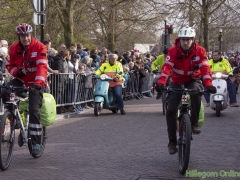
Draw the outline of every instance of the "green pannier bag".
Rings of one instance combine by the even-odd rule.
[[[51,94],[47,93],[43,93],[42,106],[40,109],[40,118],[42,126],[47,126],[51,125],[55,122],[56,116],[56,103],[54,98]],[[26,98],[25,101],[20,101],[19,106],[19,108],[21,112],[21,116],[23,120],[25,126],[26,122],[25,117],[25,113],[28,107],[28,98]],[[24,112],[24,116],[23,114]]]
[[[202,101],[201,100],[201,105],[199,115],[198,124],[200,128],[201,128],[204,122],[204,105]],[[187,100],[190,105],[191,102],[190,97],[191,96],[187,95]],[[181,101],[180,104],[181,106]]]

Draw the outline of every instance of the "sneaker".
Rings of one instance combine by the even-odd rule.
[[[176,145],[177,147],[177,143],[172,141],[170,141],[168,145],[168,150],[170,155],[171,153],[171,155],[176,153],[178,151]]]
[[[57,114],[65,113],[64,109],[60,108],[57,109]]]
[[[158,91],[156,98],[156,99],[160,99],[162,94],[159,92]]]
[[[120,109],[121,114],[124,115],[127,113],[123,110],[125,109]]]
[[[206,107],[209,107],[210,105],[209,101],[206,105]]]
[[[230,107],[239,107],[239,103],[238,105],[235,101],[234,103],[232,103],[231,102]]]
[[[73,106],[72,106],[68,108],[68,111],[71,112],[75,112],[75,110]]]
[[[131,96],[126,97],[127,100],[132,101],[132,100]]]
[[[69,112],[69,110],[64,107],[61,109],[65,112]]]
[[[40,154],[41,152],[41,148],[39,144],[36,144],[32,146],[32,155],[35,155],[36,156]]]
[[[94,104],[93,103],[89,103],[88,107],[93,108],[94,108]]]
[[[198,125],[198,124],[194,125],[193,124],[192,130],[193,134],[197,134],[201,133],[201,129]]]
[[[83,111],[82,107],[80,106],[82,105],[77,105],[76,107],[79,111]]]
[[[90,107],[86,105],[87,106],[85,106],[82,108],[89,109],[90,109]]]

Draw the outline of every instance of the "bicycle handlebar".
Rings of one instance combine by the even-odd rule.
[[[187,93],[197,94],[201,94],[201,95],[206,93],[210,93],[208,91],[200,89],[196,89],[182,88],[175,88],[167,87],[163,87],[163,91],[168,92],[173,92],[184,93],[189,92]]]
[[[0,85],[0,88],[4,88],[12,90],[19,89],[20,89],[27,92],[27,90],[28,92],[30,88],[28,87],[23,86],[25,87],[21,86],[20,86],[6,85],[4,86]]]

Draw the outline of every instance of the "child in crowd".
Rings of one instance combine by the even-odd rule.
[[[145,70],[145,65],[142,63],[140,63],[139,66],[139,85],[138,90],[139,96],[143,98],[144,97],[142,93],[143,84],[144,82],[144,78],[146,77],[146,73],[149,71],[146,69]]]
[[[128,83],[129,77],[129,73],[128,75],[129,68],[125,65],[123,65],[124,76],[123,77],[124,81],[122,85],[123,86],[122,89],[123,96],[123,100],[125,101],[129,100],[125,97],[127,96],[126,89]]]
[[[93,72],[94,74],[92,67],[91,69],[92,62],[92,58],[89,57],[91,56],[86,56],[82,59],[82,63],[86,65],[85,72],[85,76],[84,91],[84,101],[85,101],[83,105],[83,108],[89,109],[90,107],[88,106],[86,100],[87,102],[89,95],[88,97],[91,88],[93,87],[92,78]]]
[[[84,86],[86,74],[85,69],[85,64],[81,63],[80,63],[78,67],[78,69],[77,74],[78,74],[76,82],[77,82],[76,84],[76,88],[75,88],[77,92],[75,93],[77,97],[76,98],[76,103],[80,102],[84,99],[83,95],[85,94],[81,92],[84,92]],[[83,111],[83,110],[80,104],[77,104],[76,107],[79,111]]]

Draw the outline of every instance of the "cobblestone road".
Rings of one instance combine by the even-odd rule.
[[[20,148],[15,141],[14,155],[10,166],[8,170],[0,173],[0,180],[6,180],[13,179],[22,180],[29,179],[38,180],[42,179],[73,180],[77,179],[82,180],[151,180],[162,179],[166,180],[181,179],[201,179],[179,175],[178,168],[177,154],[173,155],[168,154],[167,146],[168,142],[165,117],[161,112],[161,106],[160,102],[154,98],[148,98],[140,101],[136,100],[125,103],[127,113],[125,116],[118,114],[113,114],[105,109],[99,117],[94,117],[93,111],[86,112],[75,118],[63,119],[57,120],[56,123],[48,128],[48,137],[45,151],[42,157],[38,159],[34,159],[29,155],[27,146]],[[229,107],[223,112],[221,117],[215,117],[214,111],[209,108],[205,108],[205,122],[203,126],[201,135],[194,136],[192,141],[190,161],[188,169],[200,172],[218,172],[218,177],[205,179],[240,179],[240,108]],[[231,171],[239,172],[239,178],[234,178],[220,177],[224,171]],[[240,102],[239,96],[237,101]]]

